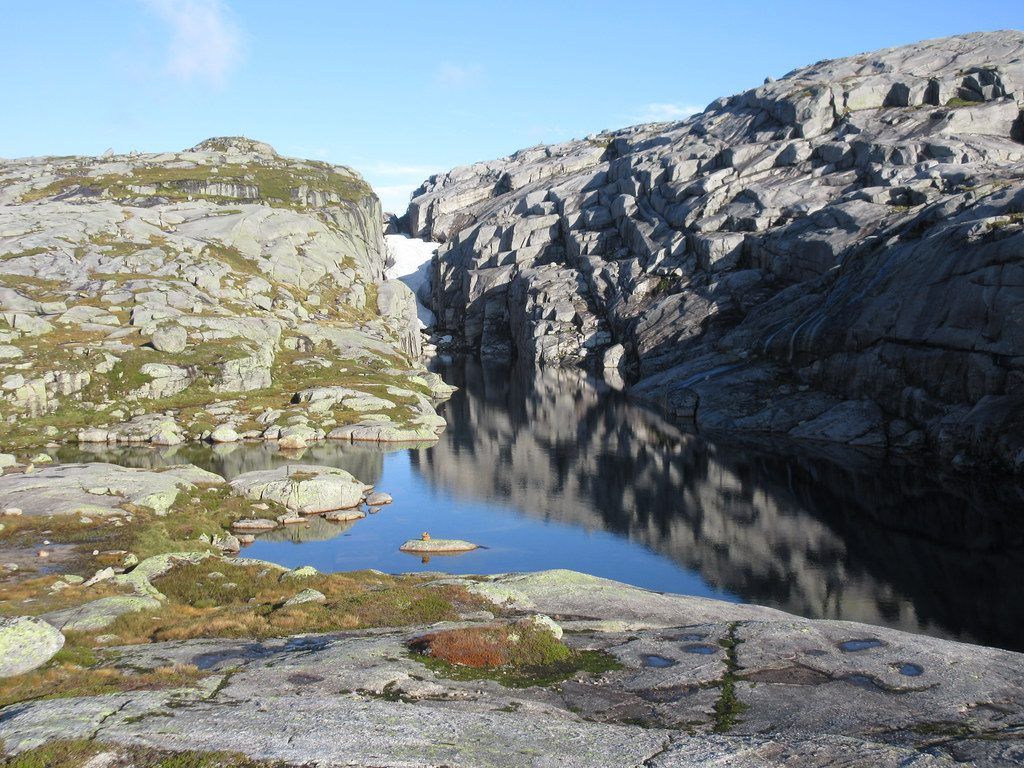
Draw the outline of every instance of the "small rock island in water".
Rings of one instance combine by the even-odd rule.
[[[871,522],[892,537],[916,536],[985,572],[1024,550],[1024,399],[1024,32],[964,34],[808,65],[695,112],[458,167],[425,180],[402,215],[385,214],[376,192],[353,168],[291,157],[249,137],[213,137],[182,151],[0,159],[0,741],[2,766],[423,766],[1001,766],[1024,764],[1024,662],[1020,599],[1008,583],[954,619],[934,617],[959,572],[936,568],[911,616],[893,585],[894,558],[879,546],[857,560],[830,543]],[[989,492],[1000,517],[935,522],[911,503],[874,507],[860,520],[827,519],[801,540],[757,479],[773,459],[815,454],[811,480],[770,469],[810,509],[835,468],[909,467],[907,474],[948,473],[969,501]],[[558,408],[542,397],[491,413],[438,372],[459,355],[495,372],[512,361],[593,381],[684,433],[721,441],[685,457],[652,418],[617,422],[565,383]],[[642,551],[617,581],[562,567],[491,572],[480,558],[525,545],[502,534],[529,520],[543,526],[526,549],[606,573],[608,552],[628,541]],[[635,587],[668,559],[662,548],[700,574],[716,597]],[[490,538],[477,538],[470,515],[433,518],[440,492],[489,499]],[[338,567],[358,542],[424,557],[405,568]],[[616,468],[616,449],[643,456],[673,494],[646,493],[645,479]],[[403,498],[403,473],[379,468],[402,451],[432,491]],[[715,492],[718,514],[668,519],[658,509]],[[731,449],[758,458],[732,464],[728,499],[707,475]],[[796,583],[787,563],[829,560],[832,576]],[[559,552],[561,528],[586,531],[594,550]],[[759,601],[736,592],[736,572],[758,570]],[[997,638],[1003,649],[936,636],[935,625],[956,637]],[[867,569],[880,585],[869,599],[852,587]],[[463,87],[474,77],[451,66],[442,80]],[[294,566],[314,545],[335,555]],[[591,447],[587,469],[563,447]],[[511,423],[535,426],[529,438],[511,439]]]

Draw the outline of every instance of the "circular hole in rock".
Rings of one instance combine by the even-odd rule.
[[[844,652],[856,652],[879,647],[883,645],[882,641],[872,638],[865,639],[855,639],[842,642],[838,645],[839,649]]]
[[[650,667],[662,668],[671,666],[677,663],[672,660],[662,656],[653,654],[643,656],[643,662],[645,666]]]
[[[914,663],[904,662],[896,665],[897,671],[902,675],[910,677],[920,676],[924,671],[922,667]]]
[[[682,650],[686,653],[702,655],[711,655],[716,653],[719,649],[714,646],[698,643],[695,643],[683,646]]]

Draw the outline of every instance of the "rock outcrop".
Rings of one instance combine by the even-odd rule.
[[[712,102],[703,113],[681,122],[642,125],[558,145],[534,148],[430,178],[415,194],[405,219],[411,234],[443,242],[434,262],[432,299],[440,330],[458,333],[486,359],[515,356],[550,365],[580,364],[625,371],[636,381],[632,390],[703,429],[784,433],[806,439],[936,452],[959,467],[981,462],[1024,471],[1024,320],[1018,310],[1024,301],[1024,32],[1007,31],[964,35],[814,64],[746,92]]]
[[[22,445],[33,438],[97,443],[146,442],[167,445],[208,436],[277,439],[296,433],[306,442],[322,438],[332,428],[360,422],[367,413],[336,403],[309,409],[294,393],[319,384],[343,384],[365,397],[389,396],[392,410],[377,421],[430,437],[440,424],[430,400],[446,393],[423,376],[415,299],[403,282],[385,279],[386,254],[379,201],[360,176],[348,167],[281,157],[268,145],[241,137],[210,139],[178,153],[32,158],[0,161],[0,444]]]

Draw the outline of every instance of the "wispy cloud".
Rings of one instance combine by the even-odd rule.
[[[462,88],[478,84],[483,80],[483,69],[477,64],[458,64],[451,62],[442,62],[435,71],[435,81],[440,85],[450,88]]]
[[[632,116],[632,119],[639,123],[650,122],[679,121],[698,113],[702,111],[702,107],[686,104],[681,105],[672,103],[649,103],[643,107],[642,111]]]
[[[165,70],[173,77],[183,82],[203,82],[216,86],[223,86],[228,75],[241,58],[240,31],[224,0],[139,0],[166,25],[169,37],[166,53]]]

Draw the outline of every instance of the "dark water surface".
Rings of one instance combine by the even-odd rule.
[[[567,567],[657,590],[765,604],[808,617],[855,620],[1008,648],[1024,650],[1024,488],[1013,482],[942,473],[913,464],[824,447],[814,454],[790,445],[740,446],[706,441],[674,426],[604,385],[575,372],[519,371],[458,361],[441,370],[447,380],[463,388],[440,410],[450,423],[439,442],[429,447],[389,450],[330,442],[312,445],[301,461],[340,467],[394,495],[395,503],[350,525],[320,520],[261,536],[244,554],[290,566],[310,564],[324,571],[362,569],[487,573]],[[227,477],[283,462],[272,444],[95,451],[88,455],[138,467],[190,461]],[[428,561],[397,551],[400,543],[426,530],[435,538],[465,538],[487,548]]]

